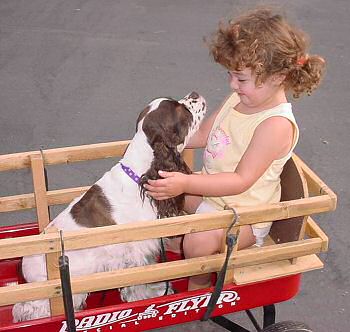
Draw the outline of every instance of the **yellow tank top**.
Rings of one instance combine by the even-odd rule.
[[[273,108],[257,113],[249,115],[243,114],[236,111],[235,107],[240,101],[239,96],[234,92],[224,104],[215,121],[209,135],[207,145],[203,157],[203,174],[213,174],[221,172],[234,172],[238,164],[247,148],[258,125],[268,118],[276,116],[286,117],[294,124],[294,138],[292,148],[286,156],[273,162],[270,166],[251,188],[241,194],[221,197],[204,197],[205,200],[219,210],[223,209],[225,205],[236,206],[252,206],[267,203],[272,203],[279,202],[281,196],[280,175],[287,160],[291,157],[293,149],[297,143],[299,135],[299,130],[292,112],[292,108],[290,103],[283,103]],[[264,227],[269,223],[261,223],[254,226],[260,227]]]

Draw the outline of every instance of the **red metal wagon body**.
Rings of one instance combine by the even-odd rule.
[[[177,294],[130,303],[122,303],[117,290],[102,291],[93,293],[88,297],[86,309],[76,314],[76,331],[102,332],[107,331],[143,331],[201,319],[207,307],[211,294],[212,288],[209,289],[187,292],[187,278],[172,281],[173,288],[177,291]],[[298,292],[302,274],[288,276],[244,285],[226,285],[222,291],[212,316],[221,316],[226,314],[253,308],[265,306],[288,300],[295,296]],[[52,332],[63,332],[68,331],[64,315],[18,323],[12,323],[12,305],[0,308],[0,331],[18,331],[35,332],[39,331]],[[24,282],[20,274],[20,258],[0,261],[0,286]],[[28,225],[13,226],[0,228],[0,239],[21,236],[34,235],[40,233],[36,224],[26,224]],[[177,255],[170,252],[167,256],[169,260],[178,259]]]

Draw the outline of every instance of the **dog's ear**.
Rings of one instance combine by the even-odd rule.
[[[157,109],[152,111],[151,113],[147,115],[143,123],[143,130],[147,137],[149,143],[154,149],[156,145],[164,145],[168,148],[175,148],[179,145],[184,143],[185,137],[187,136],[190,125],[193,119],[192,114],[186,109],[184,105],[172,100],[167,100],[162,102],[161,102]]]
[[[150,110],[150,106],[147,106],[139,115],[136,122],[136,132],[138,131],[138,127],[140,122],[146,115],[149,111]]]
[[[167,101],[160,104],[158,108],[146,116],[142,128],[146,135],[149,143],[153,150],[154,158],[149,169],[140,180],[140,192],[142,199],[145,199],[145,193],[144,184],[150,179],[159,179],[158,170],[171,171],[176,171],[188,174],[192,172],[191,171],[180,154],[177,149],[178,145],[183,144],[192,121],[192,115],[184,106],[174,101]],[[182,212],[184,203],[184,194],[167,200],[160,201],[149,198],[152,204],[157,210],[158,216],[161,218],[179,215]]]

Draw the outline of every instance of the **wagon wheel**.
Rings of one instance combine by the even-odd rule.
[[[279,322],[269,326],[263,329],[262,332],[312,332],[312,330],[305,324],[300,322],[290,321],[286,321],[282,322]]]

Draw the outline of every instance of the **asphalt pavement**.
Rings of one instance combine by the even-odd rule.
[[[323,1],[319,0],[270,1],[188,0],[64,0],[0,0],[0,154],[67,146],[130,139],[134,132],[137,115],[151,99],[161,96],[181,97],[194,89],[205,97],[212,112],[229,92],[229,88],[225,71],[212,61],[203,40],[215,30],[220,19],[226,19],[258,4],[273,4],[283,9],[291,20],[311,35],[311,51],[327,58],[328,69],[323,84],[312,96],[293,101],[294,111],[301,130],[301,136],[296,151],[302,158],[338,195],[337,211],[315,217],[330,239],[329,251],[321,256],[325,264],[324,269],[303,274],[302,288],[297,296],[291,300],[277,305],[277,321],[294,320],[305,322],[316,332],[346,332],[350,330],[350,294],[349,227],[350,133],[348,78],[350,74],[350,47],[349,32],[350,2],[346,0]],[[50,189],[95,182],[111,165],[112,160],[67,168],[57,166],[50,169]],[[0,196],[30,192],[33,188],[29,170],[0,173]],[[195,322],[162,329],[158,331],[224,331],[211,323]],[[21,223],[33,217],[34,213],[30,212],[0,216],[0,225]],[[242,313],[229,316],[252,330],[254,329]]]

